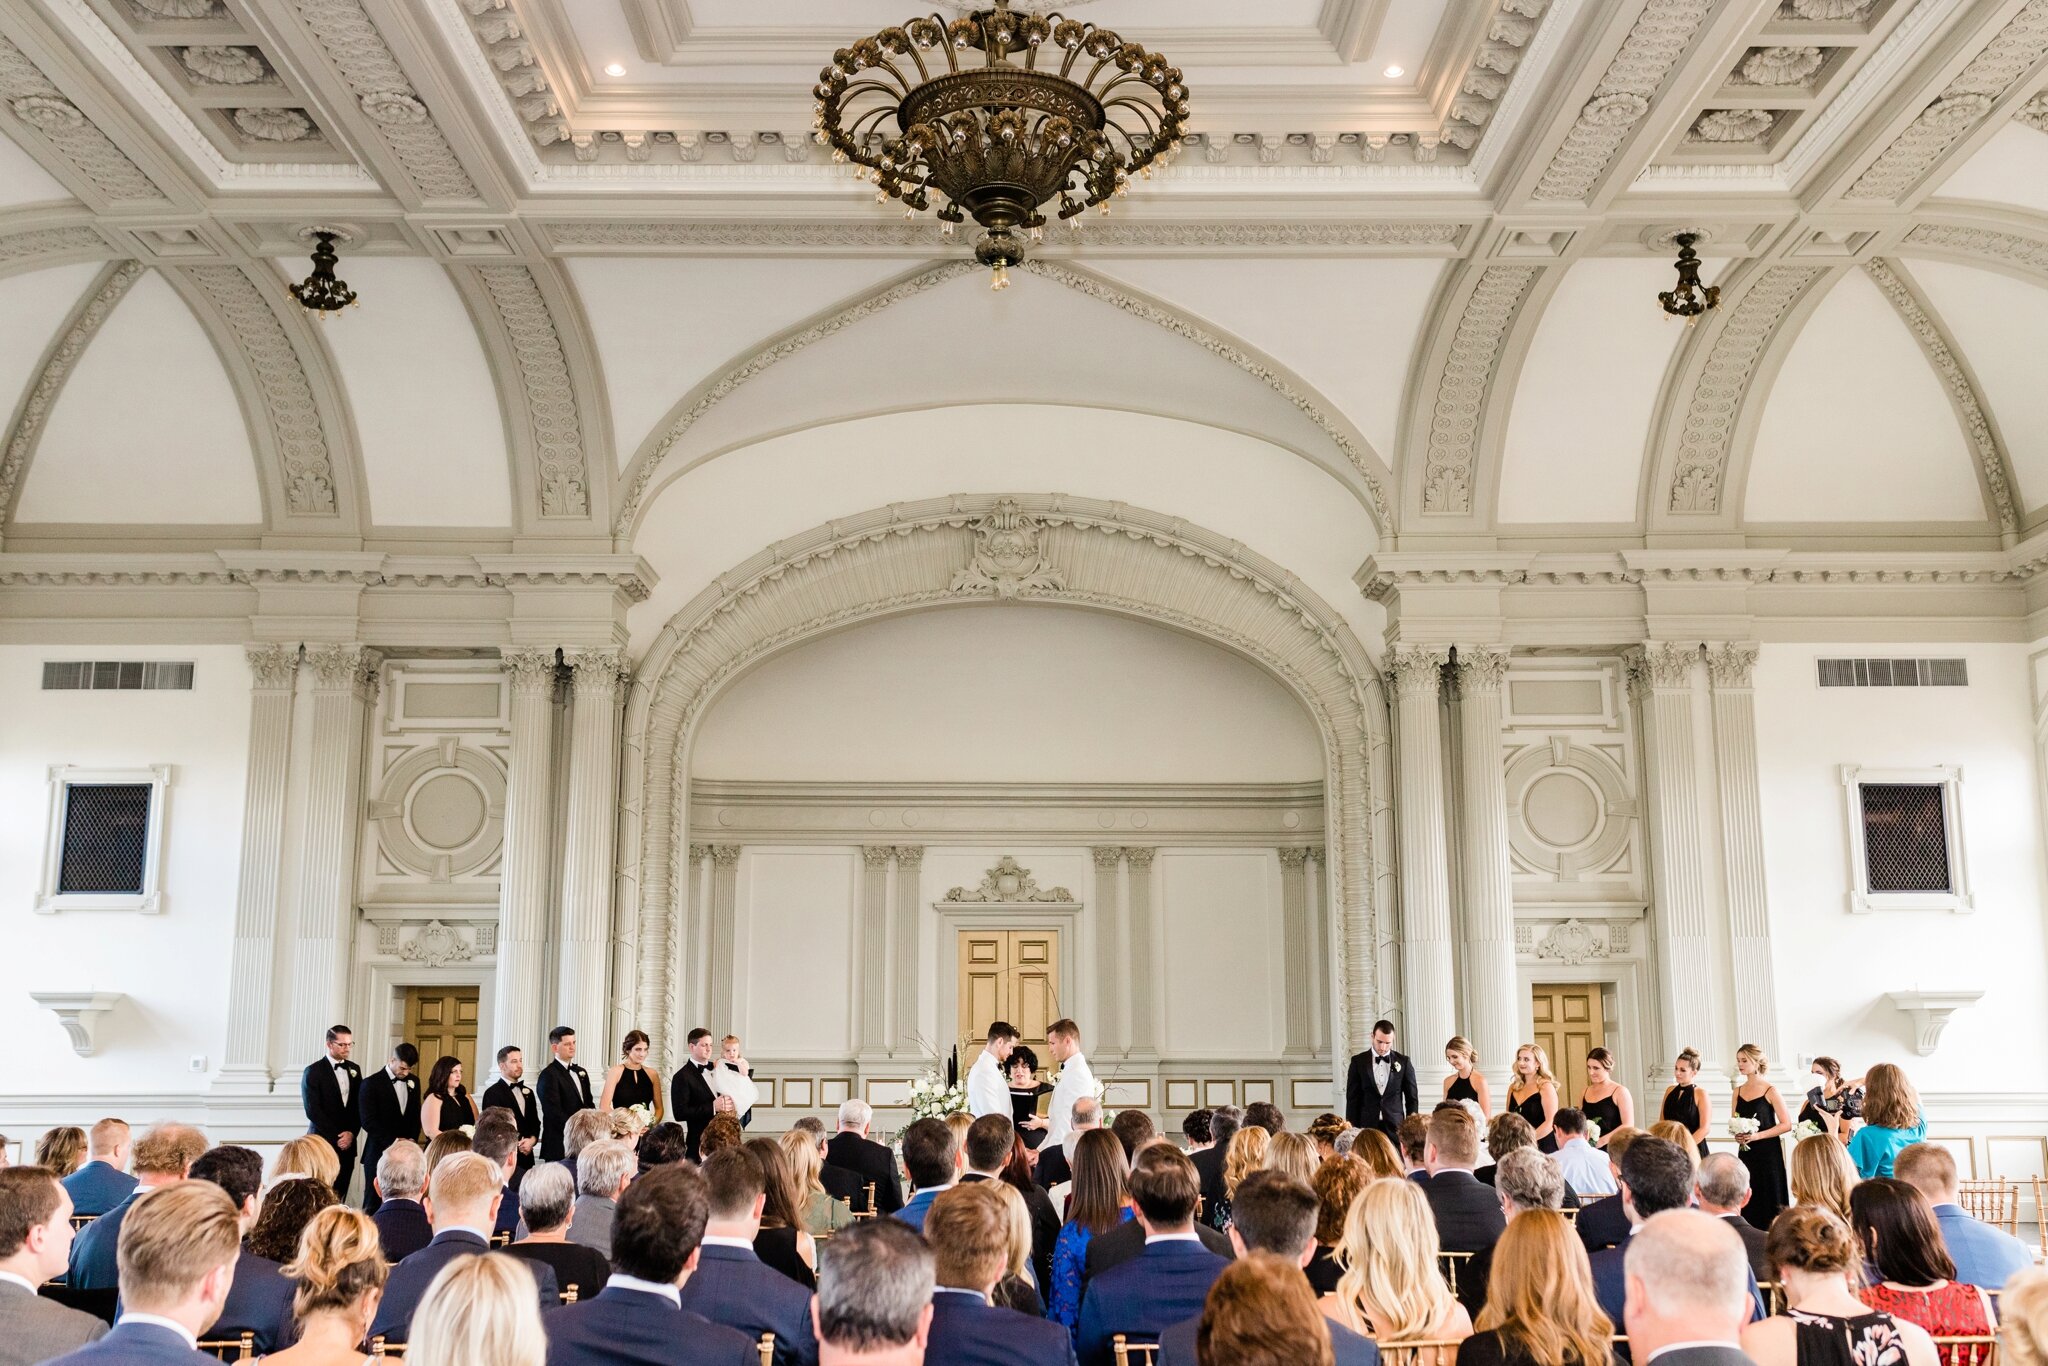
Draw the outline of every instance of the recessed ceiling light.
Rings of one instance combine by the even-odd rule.
[[[626,67],[620,63],[614,62],[607,65],[604,69],[606,75],[614,78],[623,77],[626,73]]]
[[[1405,73],[1405,68],[1397,64],[1385,68],[1383,74],[1386,78],[1392,79],[1402,77]]]

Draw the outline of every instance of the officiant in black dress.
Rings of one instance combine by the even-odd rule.
[[[1036,1149],[1045,1137],[1046,1129],[1025,1127],[1025,1121],[1037,1115],[1039,1098],[1055,1089],[1050,1084],[1037,1079],[1037,1060],[1035,1052],[1019,1043],[1013,1050],[1007,1064],[1009,1087],[1013,1110],[1013,1122],[1028,1148]]]

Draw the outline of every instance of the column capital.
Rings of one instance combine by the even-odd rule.
[[[709,847],[710,854],[715,863],[723,867],[735,866],[743,849],[741,845],[714,844]]]
[[[1122,852],[1134,870],[1141,869],[1149,869],[1157,853],[1157,847],[1125,847]]]
[[[254,678],[254,687],[258,689],[288,691],[294,688],[300,664],[301,649],[298,644],[265,643],[245,645],[245,653]]]
[[[566,650],[565,660],[573,672],[573,685],[576,695],[609,698],[615,694],[620,682],[621,652],[615,648]]]
[[[688,860],[693,865],[700,863],[711,856],[711,845],[699,843],[693,843],[688,846]]]
[[[1313,845],[1305,847],[1308,859],[1320,866],[1327,866],[1327,851],[1324,845]]]
[[[1285,869],[1298,870],[1304,867],[1310,856],[1310,850],[1305,846],[1284,846],[1278,849],[1279,860]]]
[[[1441,670],[1448,659],[1448,652],[1444,647],[1422,646],[1401,646],[1389,650],[1387,657],[1387,676],[1390,687],[1396,696],[1423,695],[1433,697],[1438,694],[1441,684]]]
[[[925,846],[903,845],[894,847],[894,854],[899,868],[917,868],[921,866],[925,851]]]
[[[862,846],[863,861],[869,868],[882,868],[886,866],[893,854],[893,848],[889,846]]]
[[[510,648],[501,652],[504,667],[511,680],[515,694],[545,694],[553,691],[557,664],[555,648]]]
[[[1510,651],[1504,648],[1481,644],[1458,646],[1456,664],[1457,684],[1462,695],[1484,692],[1497,693],[1502,686],[1510,659]]]
[[[1693,667],[1700,657],[1700,646],[1696,643],[1652,642],[1625,651],[1623,658],[1630,694],[1639,699],[1651,691],[1684,691],[1690,688]]]
[[[1708,645],[1706,658],[1711,684],[1716,691],[1749,690],[1752,685],[1752,672],[1759,655],[1759,646],[1754,642],[1726,642]]]
[[[1095,866],[1100,869],[1115,868],[1123,857],[1124,850],[1117,846],[1095,846],[1090,849]]]
[[[361,644],[318,644],[306,650],[306,663],[313,669],[316,689],[331,692],[354,692],[365,701],[374,700],[377,692],[378,671],[382,661],[382,654]]]

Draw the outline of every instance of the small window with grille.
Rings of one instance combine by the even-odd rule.
[[[159,869],[165,801],[170,773],[168,765],[136,770],[96,770],[61,765],[50,769],[51,797],[50,826],[42,888],[36,910],[45,913],[73,910],[124,910],[155,913],[162,909]]]
[[[1843,779],[1848,802],[1853,887],[1849,898],[1852,911],[1903,910],[1969,911],[1960,826],[1960,768],[1901,771],[1844,766]]]

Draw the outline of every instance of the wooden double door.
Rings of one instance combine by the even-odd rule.
[[[984,1049],[988,1024],[1001,1019],[1015,1027],[1039,1059],[1041,1074],[1051,1068],[1045,1031],[1059,1016],[1059,932],[1055,930],[997,930],[962,930],[958,932],[958,1018],[956,1035],[963,1077]]]
[[[1532,986],[1532,1039],[1544,1049],[1557,1080],[1559,1106],[1575,1106],[1587,1084],[1585,1058],[1592,1049],[1607,1046],[1602,985],[1537,983]]]
[[[402,1037],[417,1047],[420,1057],[419,1072],[423,1087],[436,1061],[443,1056],[453,1055],[462,1061],[464,1085],[472,1095],[479,1095],[487,1077],[478,1067],[477,1051],[480,1010],[480,987],[472,986],[411,986],[404,988]]]

